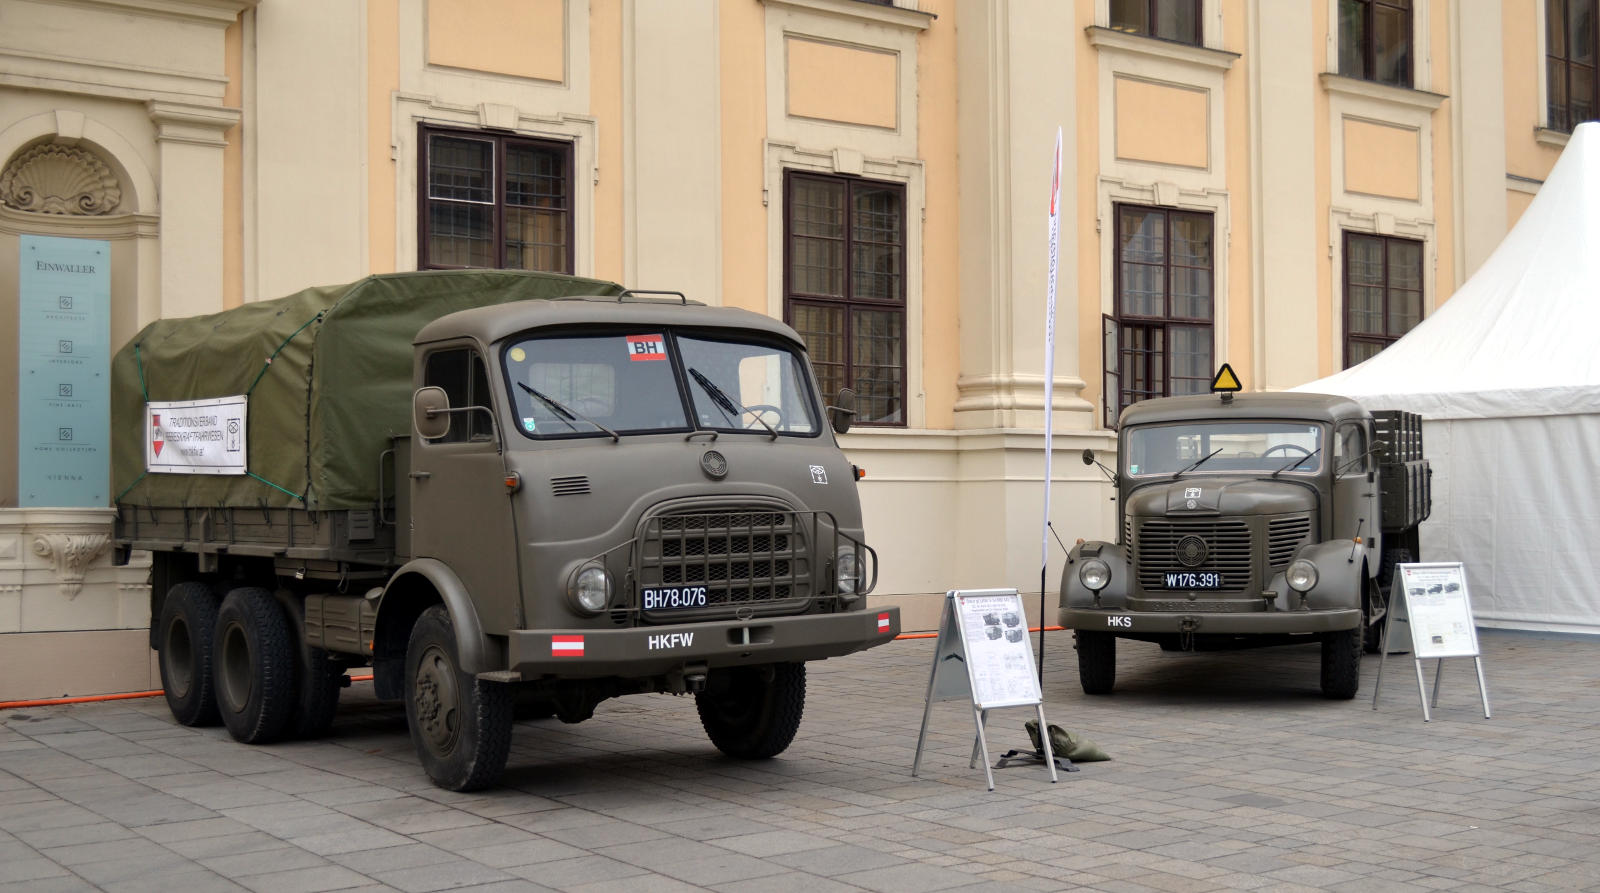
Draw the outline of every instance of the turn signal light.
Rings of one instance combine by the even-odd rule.
[[[522,481],[519,473],[513,471],[507,473],[504,479],[504,483],[508,493],[514,493],[520,490]]]
[[[866,475],[865,469],[858,466],[852,465],[852,470],[854,475],[854,479],[858,481],[864,478]]]

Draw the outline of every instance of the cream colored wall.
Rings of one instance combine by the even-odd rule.
[[[762,146],[766,136],[767,106],[765,23],[763,5],[755,0],[726,0],[719,8],[720,119],[722,250],[722,291],[724,304],[763,313],[768,310],[768,263],[782,263],[780,258],[767,258],[768,207],[763,189],[764,161]]]
[[[1119,76],[1114,79],[1112,99],[1116,108],[1114,145],[1117,158],[1205,169],[1209,167],[1209,93],[1204,89],[1146,81],[1130,76]]]
[[[1226,181],[1234,199],[1230,204],[1231,226],[1228,240],[1221,250],[1226,252],[1231,275],[1227,290],[1227,355],[1218,358],[1231,364],[1236,373],[1255,369],[1255,339],[1251,336],[1257,321],[1252,300],[1255,268],[1251,261],[1255,247],[1255,226],[1254,181],[1250,175],[1253,110],[1249,86],[1256,61],[1250,55],[1242,53],[1225,76],[1222,94],[1225,104]],[[1221,5],[1222,32],[1220,43],[1223,48],[1238,51],[1249,44],[1249,23],[1244,0],[1229,0]],[[1254,389],[1260,385],[1253,382],[1246,385]]]
[[[787,113],[793,116],[892,129],[898,125],[898,61],[894,53],[790,36],[784,42],[787,95]]]
[[[243,262],[244,250],[243,217],[244,198],[243,155],[243,124],[236,123],[224,131],[222,203],[223,246],[222,269],[222,307],[227,308],[240,306],[243,302],[244,286]],[[228,108],[240,108],[243,103],[243,75],[244,69],[243,22],[236,22],[228,26],[224,36],[227,83],[222,103]]]
[[[589,112],[596,120],[596,167],[598,174],[592,201],[593,259],[591,273],[600,278],[620,282],[624,280],[623,214],[625,188],[621,134],[623,123],[623,41],[622,8],[621,3],[596,3],[590,10],[589,34]]]
[[[1432,114],[1432,169],[1433,217],[1435,221],[1433,266],[1434,278],[1424,299],[1425,312],[1431,313],[1455,291],[1458,280],[1456,263],[1457,247],[1456,189],[1455,118],[1459,113],[1460,103],[1442,103]],[[1432,2],[1422,7],[1426,12],[1430,31],[1428,60],[1431,64],[1431,84],[1447,91],[1452,82],[1450,61],[1454,51],[1450,23],[1453,4]],[[1485,21],[1481,25],[1489,27],[1489,22]]]
[[[367,258],[367,273],[394,272],[402,268],[396,254],[396,179],[397,165],[390,148],[394,125],[393,98],[399,87],[399,29],[397,0],[367,0],[365,29],[366,75],[365,105],[366,109],[366,201],[369,226]],[[413,257],[403,268],[412,269],[416,262]]]
[[[427,60],[429,64],[555,82],[565,81],[566,62],[565,19],[568,0],[428,0],[427,33]]]
[[[956,158],[959,139],[956,108],[959,72],[956,55],[956,32],[961,26],[962,7],[954,0],[921,0],[920,8],[936,16],[935,24],[917,37],[918,148],[925,167],[926,213],[923,224],[922,333],[923,390],[926,395],[924,425],[934,430],[954,427],[953,407],[958,394],[960,328],[959,311],[961,197]],[[1062,279],[1063,294],[1070,286],[1070,280]],[[1070,305],[1064,301],[1061,312],[1070,312]]]
[[[1502,80],[1504,96],[1506,173],[1542,181],[1559,157],[1562,142],[1559,138],[1540,141],[1536,132],[1545,122],[1541,85],[1545,61],[1542,55],[1544,19],[1544,0],[1504,0],[1501,21],[1504,58]]]
[[[1345,118],[1342,123],[1343,156],[1345,187],[1348,191],[1383,197],[1416,200],[1420,197],[1420,134],[1416,129],[1354,118]]]

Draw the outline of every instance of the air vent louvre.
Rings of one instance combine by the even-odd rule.
[[[557,496],[587,494],[591,492],[589,480],[586,475],[554,476],[550,481],[553,494]]]

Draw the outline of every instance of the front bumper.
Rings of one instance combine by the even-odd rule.
[[[899,609],[892,607],[831,614],[647,626],[618,629],[522,630],[511,632],[508,643],[508,666],[525,680],[543,677],[570,678],[642,678],[664,675],[690,666],[711,668],[816,660],[846,655],[892,641],[901,630]]]
[[[1331,632],[1356,628],[1361,622],[1360,608],[1326,610],[1239,612],[1154,612],[1068,607],[1060,609],[1060,622],[1064,628],[1127,634],[1193,633],[1198,634],[1297,634]]]

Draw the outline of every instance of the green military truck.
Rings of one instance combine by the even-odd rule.
[[[515,715],[541,714],[579,723],[604,699],[634,693],[692,694],[710,742],[733,758],[770,758],[790,745],[802,717],[806,663],[890,642],[900,629],[897,609],[866,610],[877,558],[864,540],[855,469],[839,450],[833,432],[847,429],[854,395],[843,390],[825,407],[802,342],[791,328],[764,316],[572,277],[500,271],[443,271],[379,276],[200,317],[153,322],[116,355],[113,367],[115,542],[122,561],[135,549],[151,553],[151,636],[171,712],[183,724],[223,723],[236,740],[259,743],[326,732],[351,667],[371,666],[378,698],[404,700],[411,737],[429,778],[452,791],[493,785],[506,765]]]
[[[1422,456],[1421,417],[1405,412],[1369,412],[1349,398],[1305,393],[1229,394],[1151,399],[1128,407],[1119,421],[1117,467],[1113,476],[1121,534],[1117,542],[1081,542],[1070,551],[1060,587],[1060,623],[1075,632],[1081,684],[1087,694],[1109,694],[1114,686],[1117,638],[1156,643],[1166,650],[1216,649],[1321,641],[1321,691],[1327,698],[1350,699],[1358,691],[1360,658],[1379,649],[1395,564],[1421,559],[1416,527],[1430,512],[1429,468]],[[1097,462],[1086,449],[1085,464]]]

